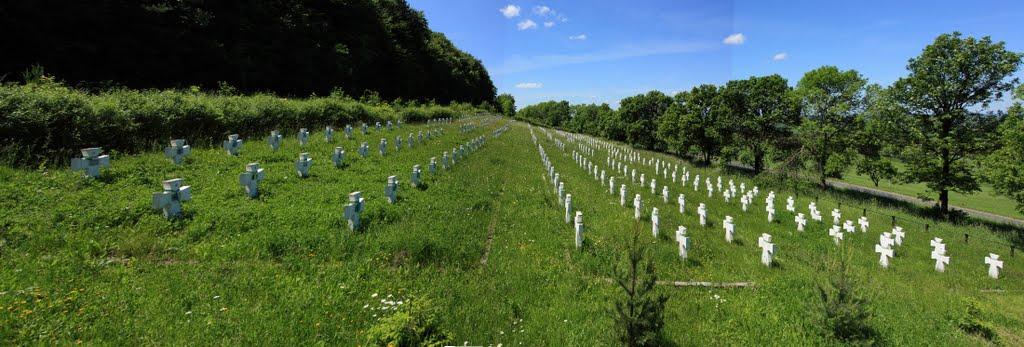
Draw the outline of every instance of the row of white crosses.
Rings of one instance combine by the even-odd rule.
[[[560,173],[557,173],[542,145],[540,145],[536,136],[533,131],[533,127],[530,126],[531,137],[538,150],[541,160],[545,167],[553,185],[559,205],[562,206],[564,213],[564,219],[565,223],[572,223],[574,234],[574,244],[577,249],[582,249],[584,241],[584,224],[582,211],[574,210],[573,207],[572,194],[566,193],[564,183],[561,179]],[[577,162],[582,164],[578,159]]]

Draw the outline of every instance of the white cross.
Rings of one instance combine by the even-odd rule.
[[[650,181],[651,194],[656,194],[656,179],[653,179],[653,177]]]
[[[905,232],[903,231],[902,227],[897,226],[893,228],[892,232],[891,232],[894,237],[896,246],[897,245],[902,245],[902,241],[905,236]]]
[[[935,270],[938,272],[944,272],[946,264],[947,266],[950,261],[950,257],[945,254],[945,249],[943,246],[941,249],[937,248],[932,251],[931,255],[931,259],[935,260]]]
[[[172,159],[174,164],[180,164],[183,159],[190,154],[190,146],[185,143],[187,142],[183,139],[175,139],[170,141],[170,145],[164,149],[165,156]]]
[[[645,174],[641,173],[640,178],[640,185],[643,186],[645,185]]]
[[[244,141],[240,139],[238,134],[230,134],[228,139],[223,142],[223,148],[227,151],[228,155],[237,156],[240,148]]]
[[[326,126],[325,131],[325,141],[329,143],[329,142],[333,142],[333,140],[334,130],[332,126]]]
[[[795,218],[795,221],[797,225],[797,231],[804,231],[804,228],[807,223],[807,219],[806,219],[804,214],[802,213],[798,213]]]
[[[999,255],[991,253],[985,259],[985,264],[989,265],[988,273],[990,277],[994,279],[998,279],[1000,270],[1003,266],[1003,261],[999,260]]]
[[[309,169],[313,162],[308,153],[300,153],[300,158],[296,161],[295,166],[299,177],[304,178],[309,177]]]
[[[358,152],[360,156],[364,158],[368,156],[368,143],[366,142],[362,142],[362,143],[358,149]]]
[[[336,168],[340,168],[344,166],[345,152],[342,147],[335,147],[332,156],[332,161]]]
[[[667,204],[669,200],[669,191],[667,186],[663,186],[662,193],[663,202]]]
[[[260,168],[258,163],[248,163],[245,168],[245,172],[240,174],[239,181],[250,198],[255,198],[259,196],[258,188],[258,183],[264,179],[264,169]]]
[[[387,140],[383,138],[380,139],[379,148],[379,154],[382,156],[386,155],[387,145]]]
[[[86,177],[94,178],[99,176],[101,168],[110,166],[110,159],[109,155],[100,155],[103,150],[99,147],[95,147],[91,148],[86,148],[81,150],[82,158],[72,158],[71,163],[72,170],[81,170]]]
[[[786,207],[787,211],[791,212],[795,212],[795,199],[791,196],[790,195],[787,199],[787,203]]]
[[[396,151],[399,151],[402,147],[402,137],[399,135],[395,137],[395,145]]]
[[[636,220],[639,220],[641,216],[642,207],[642,203],[640,194],[636,194],[634,200],[633,204],[634,206],[634,216]]]
[[[564,182],[559,182],[558,184],[557,193],[558,199],[561,206],[564,202],[565,190],[564,186]]]
[[[269,145],[273,151],[277,151],[279,149],[282,138],[282,136],[278,130],[273,130],[266,140]]]
[[[723,221],[723,227],[725,230],[725,238],[728,243],[732,243],[735,230],[735,226],[734,226],[732,217],[727,215]]]
[[[745,195],[741,197],[741,201],[742,211],[746,212],[750,203],[750,198],[746,195]]]
[[[565,221],[566,223],[570,223],[572,220],[572,195],[570,194],[566,194],[564,201]]]
[[[767,205],[766,208],[767,215],[768,221],[770,224],[773,220],[774,222],[774,217],[776,210],[775,210],[773,205]]]
[[[627,189],[625,184],[620,185],[620,205],[625,207]]]
[[[889,264],[889,258],[893,257],[893,250],[890,248],[881,244],[877,244],[875,247],[875,252],[879,254],[880,258],[879,259],[879,264],[884,268],[888,268]]]
[[[660,222],[659,213],[658,215],[658,210],[656,207],[652,209],[651,221],[652,223],[652,235],[656,238],[657,238],[659,230]]]
[[[866,233],[868,229],[869,225],[869,222],[866,216],[861,216],[858,221],[859,225],[861,229],[862,233]]]
[[[583,245],[584,237],[584,232],[583,215],[581,211],[576,211],[575,214],[574,228],[575,232],[575,244],[577,249],[581,249]]]
[[[609,183],[609,194],[613,195],[614,196],[615,181],[615,177],[609,177],[608,181]]]
[[[344,132],[347,140],[352,138],[352,128],[350,124],[347,124],[344,129]]]
[[[679,206],[679,210],[680,214],[683,214],[685,209],[685,198],[684,194],[679,194],[677,201]]]
[[[704,203],[700,203],[698,207],[698,212],[700,225],[705,228],[707,222],[706,217],[707,219],[707,213],[706,206]]]
[[[363,209],[364,204],[364,200],[361,196],[361,192],[357,191],[358,192],[353,192],[348,195],[348,203],[344,209],[344,218],[347,220],[349,229],[353,231],[358,230],[360,225],[360,215]],[[364,128],[365,130],[365,123]]]
[[[398,180],[396,176],[388,176],[385,191],[385,195],[389,204],[393,204],[397,202]]]
[[[831,215],[833,218],[833,224],[839,224],[839,222],[841,217],[841,213],[839,209],[838,208],[832,210]]]
[[[758,240],[758,244],[760,248],[762,248],[761,262],[766,266],[770,267],[773,261],[773,255],[775,254],[776,250],[775,244],[771,242],[772,238],[770,234],[763,233]]]
[[[411,174],[411,178],[410,182],[413,188],[414,187],[420,187],[421,183],[421,166],[417,164],[418,165],[414,165]]]
[[[437,164],[436,157],[431,157],[430,162],[428,166],[428,170],[431,175],[432,175],[436,174],[437,170]]]
[[[846,220],[843,225],[843,229],[848,233],[852,233],[856,231],[856,230],[852,221],[848,220]]]
[[[298,131],[297,138],[300,146],[304,146],[308,143],[309,133],[307,129],[308,128],[302,128]]]
[[[833,237],[834,241],[834,242],[837,246],[843,239],[843,233],[841,228],[837,225],[833,225],[829,230],[829,236]]]
[[[162,210],[165,218],[170,219],[179,217],[181,213],[181,203],[191,199],[191,191],[190,186],[182,186],[183,180],[181,178],[162,181],[163,191],[159,192],[153,194],[152,205],[153,209]]]

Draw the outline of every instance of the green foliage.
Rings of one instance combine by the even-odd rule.
[[[498,111],[503,115],[510,118],[515,117],[516,113],[515,99],[512,95],[505,93],[497,96],[496,101],[499,109]]]
[[[530,120],[545,125],[555,127],[563,127],[571,120],[572,110],[568,101],[548,101],[528,106],[521,109],[516,112],[516,116],[520,118]]]
[[[625,139],[627,143],[642,149],[664,150],[664,142],[658,140],[655,136],[660,118],[673,102],[672,98],[658,91],[651,91],[646,94],[641,94],[625,98],[620,103],[618,113],[625,128]]]
[[[397,309],[380,318],[378,322],[367,331],[368,344],[378,346],[444,346],[448,341],[447,333],[440,328],[440,319],[430,300],[426,298],[411,298],[403,301],[401,305],[393,306]]]
[[[664,311],[668,296],[658,291],[656,287],[657,277],[654,266],[653,261],[645,258],[646,249],[640,245],[639,230],[635,230],[632,243],[628,249],[625,268],[616,267],[612,277],[624,295],[616,298],[614,306],[615,332],[619,341],[626,346],[654,346],[659,345],[662,330],[664,326]]]
[[[904,113],[911,115],[903,131],[909,144],[902,153],[908,166],[904,176],[906,181],[926,183],[929,189],[939,194],[939,205],[942,212],[948,212],[948,194],[950,190],[965,193],[975,192],[981,189],[971,163],[992,150],[993,136],[998,120],[994,117],[978,113],[978,109],[987,107],[992,102],[998,100],[1015,85],[1017,79],[1012,77],[1021,63],[1022,54],[1006,50],[1004,42],[994,42],[989,38],[962,37],[959,32],[941,35],[918,56],[910,60],[907,66],[909,76],[899,79],[892,87],[895,100]]]
[[[998,132],[1000,148],[987,156],[983,162],[983,174],[986,181],[991,183],[996,192],[1012,199],[1017,202],[1017,210],[1024,213],[1024,106],[1016,102],[1011,108],[999,128]]]
[[[0,85],[0,161],[16,165],[35,164],[37,160],[65,162],[82,148],[100,146],[109,151],[134,152],[159,148],[172,138],[183,138],[196,145],[217,144],[228,134],[237,133],[246,138],[261,138],[271,129],[296,130],[301,127],[316,129],[328,125],[339,127],[349,123],[394,119],[415,122],[442,117],[455,117],[477,111],[472,105],[454,104],[449,106],[427,105],[419,107],[392,106],[387,104],[368,105],[349,99],[330,97],[313,97],[305,99],[289,99],[267,94],[244,96],[201,93],[197,91],[150,90],[144,91],[117,89],[95,94],[91,94],[55,83],[38,83],[26,85]]]
[[[965,301],[965,308],[963,313],[957,320],[956,324],[960,329],[969,334],[976,335],[992,342],[998,342],[998,335],[994,330],[992,325],[984,321],[982,317],[983,313],[979,307],[979,303],[973,299],[967,298]]]
[[[831,272],[830,284],[827,288],[819,285],[817,289],[822,304],[823,314],[823,323],[828,334],[837,339],[847,343],[862,345],[874,345],[877,332],[867,323],[872,315],[868,307],[868,302],[859,292],[858,284],[853,278],[849,272],[846,255],[840,255],[840,259],[830,267]]]
[[[729,143],[735,148],[734,152],[746,152],[751,159],[751,163],[755,174],[761,173],[765,167],[766,156],[772,152],[777,152],[788,145],[794,128],[800,123],[799,106],[788,84],[787,80],[778,75],[752,77],[746,80],[734,80],[728,82],[722,92],[725,104],[730,114],[729,123],[733,129],[733,137]]]
[[[809,164],[817,174],[820,184],[824,185],[827,177],[840,177],[847,167],[853,154],[850,149],[852,136],[861,126],[856,117],[863,111],[865,106],[865,88],[867,81],[855,70],[842,71],[833,66],[824,66],[808,72],[798,82],[795,92],[800,101],[801,109],[804,119],[796,132],[803,145],[802,150],[809,159]]]
[[[453,45],[444,35],[430,31],[424,15],[402,0],[309,1],[283,0],[279,1],[102,1],[85,3],[61,1],[43,3],[15,2],[3,5],[0,27],[7,31],[30,28],[14,39],[0,41],[0,75],[14,75],[37,63],[73,85],[100,85],[110,81],[132,88],[180,88],[193,85],[212,91],[223,80],[245,93],[269,92],[290,96],[325,95],[340,85],[349,95],[362,95],[366,91],[375,91],[386,100],[399,98],[446,103],[457,101],[475,104],[494,102],[495,88],[483,63]]]
[[[725,104],[721,89],[713,85],[706,84],[694,88],[690,91],[676,95],[675,101],[666,111],[658,130],[659,136],[671,150],[681,154],[686,154],[692,149],[696,149],[705,165],[720,154],[732,131],[729,120],[728,108]]]

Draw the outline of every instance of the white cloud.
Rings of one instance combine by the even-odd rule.
[[[515,5],[510,4],[500,9],[499,10],[505,18],[511,18],[519,16],[520,12],[520,7]]]
[[[574,35],[569,37],[570,40],[585,40],[587,39],[587,35],[585,34],[581,34],[577,35]]]
[[[729,45],[739,45],[744,43],[746,38],[745,37],[742,33],[737,33],[730,35],[723,40],[723,43]]]
[[[516,88],[523,89],[535,89],[542,88],[543,84],[542,83],[534,82],[523,82],[515,85]]]
[[[600,51],[571,55],[560,54],[533,56],[527,57],[514,55],[509,57],[493,70],[492,75],[504,75],[514,73],[546,69],[563,66],[597,62],[614,61],[640,57],[700,52],[715,49],[712,44],[698,42],[656,42],[646,44],[615,47]]]
[[[547,28],[553,27],[555,24],[555,22],[549,21],[545,21],[543,24],[544,27]]]
[[[534,29],[537,27],[537,23],[529,19],[526,19],[526,20],[519,22],[517,25],[518,30],[521,30]]]
[[[772,59],[774,61],[780,61],[784,60],[788,58],[788,53],[784,52],[780,52],[780,53],[775,54]]]
[[[541,5],[542,6],[536,6],[533,8],[533,12],[538,15],[541,16],[545,16],[553,13],[553,11],[550,7]]]

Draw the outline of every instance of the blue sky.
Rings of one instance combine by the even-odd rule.
[[[410,0],[411,5],[425,14],[432,29],[446,34],[457,46],[482,60],[500,93],[514,94],[518,107],[548,100],[568,100],[574,103],[608,103],[616,107],[619,99],[655,89],[671,94],[704,83],[721,84],[729,80],[778,73],[795,85],[804,72],[826,64],[859,71],[872,82],[887,85],[906,74],[905,65],[939,34],[956,31],[973,36],[990,36],[997,41],[1005,41],[1009,49],[1024,52],[1024,1],[729,1],[494,1],[472,0]]]

